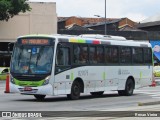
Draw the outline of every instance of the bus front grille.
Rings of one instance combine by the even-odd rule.
[[[23,81],[39,81],[45,79],[46,76],[14,76],[15,79]]]

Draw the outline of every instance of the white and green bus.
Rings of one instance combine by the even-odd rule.
[[[152,81],[153,70],[152,55],[152,49],[150,44],[146,42],[139,42],[126,39],[122,37],[111,36],[105,35],[82,35],[78,36],[60,35],[26,35],[18,38],[15,44],[11,60],[10,69],[10,93],[19,93],[29,95],[34,95],[36,99],[40,100],[44,99],[46,95],[62,95],[66,94],[68,98],[73,99],[79,99],[81,93],[95,95],[102,95],[106,91],[118,91],[118,95],[124,95],[129,96],[133,94],[134,89],[139,88],[145,86],[151,85]]]

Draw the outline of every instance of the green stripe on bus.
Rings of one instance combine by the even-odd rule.
[[[22,81],[15,79],[14,80],[15,84],[21,86],[29,86],[33,87],[31,86],[37,87],[38,86],[42,86],[44,82],[44,80],[36,81]]]
[[[140,79],[142,79],[142,72],[140,72]]]
[[[86,41],[82,39],[78,39],[78,43],[86,43]]]
[[[107,73],[103,72],[103,80],[107,79],[106,78],[106,74]]]
[[[71,80],[75,79],[74,78],[74,74],[72,72],[71,74]]]

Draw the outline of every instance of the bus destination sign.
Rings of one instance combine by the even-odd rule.
[[[20,41],[18,41],[22,44],[27,45],[49,45],[50,44],[49,39],[20,39]]]

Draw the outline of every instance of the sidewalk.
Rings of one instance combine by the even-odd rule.
[[[95,120],[152,120],[150,119],[155,120],[159,120],[160,118],[160,104],[158,105],[142,106],[138,106],[138,105],[134,107],[122,108],[111,110],[105,113],[107,114],[111,112],[111,113],[108,117],[103,113],[102,116],[98,117],[91,117],[93,116],[87,117],[48,117],[48,118],[46,117],[47,120],[53,120],[51,119],[58,120],[76,120],[74,119],[79,120],[92,120],[90,119]],[[125,117],[125,115],[127,115],[130,117]],[[142,116],[144,115],[148,116],[146,117]],[[154,117],[157,115],[159,117]],[[122,110],[122,114],[120,114],[121,112]],[[102,111],[104,112],[105,110]],[[115,110],[115,114],[114,112]]]
[[[138,105],[134,107],[122,108],[111,110],[107,112],[107,110],[105,115],[104,112],[105,114],[105,110],[102,111],[102,113],[103,114],[97,115],[101,117],[93,117],[94,115],[93,116],[85,117],[46,117],[47,120],[159,120],[160,118],[160,104],[158,105],[154,105],[142,106],[138,106]],[[130,117],[125,117],[125,115],[129,116]],[[40,119],[38,120],[43,120],[44,118]],[[146,116],[146,117],[143,116],[147,115]],[[121,113],[122,110],[122,115]],[[157,115],[158,117],[155,116]],[[108,118],[107,116],[108,114]],[[109,114],[110,113],[112,114]],[[100,116],[101,115],[103,116]]]

